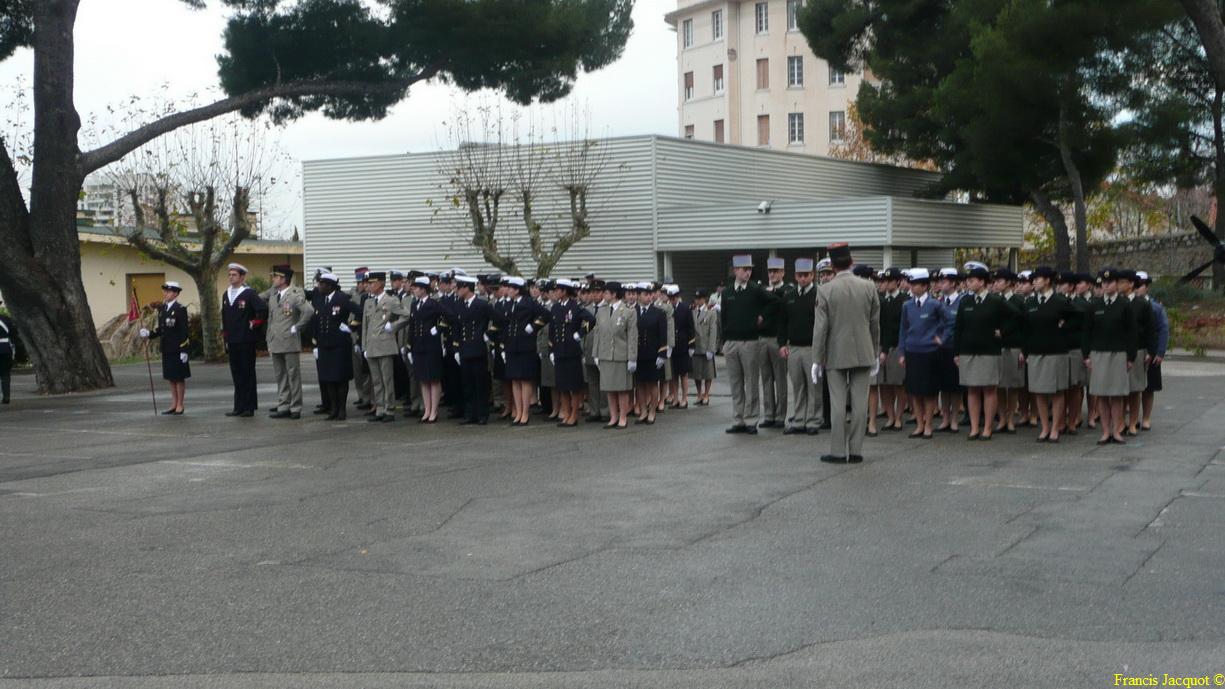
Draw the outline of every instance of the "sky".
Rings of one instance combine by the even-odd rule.
[[[222,51],[222,34],[226,12],[213,0],[207,10],[193,11],[178,0],[81,0],[76,27],[76,105],[84,121],[92,114],[107,117],[107,109],[134,95],[147,96],[164,92],[181,99],[217,84],[215,56]],[[279,144],[291,160],[290,182],[266,202],[265,236],[291,234],[294,226],[301,227],[300,160],[438,150],[449,138],[443,123],[456,109],[478,102],[449,87],[433,83],[414,86],[390,116],[378,122],[331,121],[319,115],[310,115],[285,127],[279,134]],[[675,74],[676,35],[663,20],[663,14],[676,6],[675,0],[637,0],[633,15],[635,26],[621,60],[598,72],[580,75],[568,102],[590,112],[590,131],[596,135],[677,134]],[[33,53],[22,51],[0,65],[0,86],[10,87],[23,78],[28,87]]]

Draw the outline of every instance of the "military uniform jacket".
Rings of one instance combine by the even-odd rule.
[[[1105,298],[1095,298],[1091,301],[1083,326],[1081,351],[1083,357],[1088,358],[1091,351],[1114,352],[1125,352],[1129,361],[1135,359],[1137,348],[1135,313],[1125,297],[1116,296],[1109,304]]]
[[[784,317],[782,313],[784,303],[789,293],[794,291],[794,286],[784,282],[774,286],[764,286],[763,290],[767,293],[772,295],[776,298],[766,305],[762,313],[762,321],[758,329],[759,337],[779,338],[780,321]]]
[[[501,329],[502,345],[506,352],[515,353],[538,353],[538,334],[550,321],[551,315],[547,309],[535,300],[528,297],[521,297],[516,300],[512,299],[507,303],[505,326]],[[528,333],[526,327],[532,325],[532,332]]]
[[[1064,295],[1073,310],[1065,321],[1063,329],[1066,351],[1070,352],[1074,351],[1079,352],[1081,347],[1084,323],[1088,317],[1087,313],[1091,305],[1090,299],[1072,295]]]
[[[696,309],[694,348],[697,355],[704,355],[717,350],[719,339],[719,328],[720,320],[717,311],[712,307]]]
[[[625,362],[637,359],[638,340],[637,323],[637,313],[634,307],[628,306],[622,301],[612,305],[606,305],[600,308],[597,317],[597,329],[595,339],[595,358],[602,361]]]
[[[177,355],[188,350],[190,345],[189,326],[189,317],[186,307],[177,301],[169,305],[163,304],[159,306],[158,313],[157,328],[150,333],[151,338],[161,338],[160,345],[161,354]],[[4,331],[0,330],[0,338]]]
[[[783,291],[778,326],[778,341],[781,346],[811,346],[813,331],[818,287],[813,283],[802,295],[799,287]]]
[[[291,327],[296,326],[299,331],[304,330],[311,321],[314,312],[305,292],[301,287],[291,286],[282,293],[274,288],[269,290],[262,295],[267,302],[269,315],[266,336],[268,351],[274,354],[298,353],[302,350],[300,334],[291,333]]]
[[[551,348],[550,341],[550,332],[552,325],[552,309],[554,302],[547,300],[543,300],[539,302],[541,307],[550,315],[550,323],[542,327],[533,326],[536,337],[536,353],[544,360],[550,352]],[[543,361],[544,366],[551,366],[550,362]]]
[[[595,334],[599,311],[608,307],[606,304],[599,303],[595,304],[587,304],[583,306],[583,310],[590,314],[592,318],[590,322],[590,326],[584,335],[582,345],[584,355],[583,360],[585,365],[595,365],[595,344],[596,336]]]
[[[1157,353],[1157,333],[1153,316],[1153,310],[1149,301],[1145,298],[1133,295],[1129,303],[1135,315],[1136,330],[1135,335],[1137,352],[1145,352],[1151,356]]]
[[[725,289],[721,301],[720,313],[722,318],[720,326],[726,340],[737,341],[757,340],[759,331],[758,318],[764,318],[765,309],[778,301],[778,295],[768,291],[757,282],[749,281],[741,290],[737,290],[734,283]]]
[[[395,323],[408,314],[398,297],[388,291],[381,295],[368,297],[362,307],[362,332],[361,341],[363,350],[368,358],[394,356],[399,354],[400,345],[395,330]],[[393,332],[386,332],[385,325],[393,324]]]
[[[353,344],[360,344],[362,333],[361,320],[363,316],[365,302],[369,295],[361,286],[356,286],[347,293],[354,306],[352,310],[353,314],[350,325],[353,332],[351,336]]]
[[[638,359],[641,362],[653,361],[656,357],[664,357],[667,349],[667,321],[665,313],[657,307],[651,305],[645,307],[637,306]]]
[[[438,352],[441,356],[444,341],[448,340],[447,332],[450,326],[446,309],[433,297],[414,301],[411,307],[407,328],[409,332],[408,349],[413,352],[421,353]],[[430,333],[431,329],[436,329],[436,334]]]
[[[1014,305],[999,294],[988,293],[979,300],[978,294],[967,294],[959,300],[957,312],[954,322],[954,336],[957,354],[969,355],[1000,355],[1003,344],[1002,335],[1013,327],[1018,314]]]
[[[13,354],[15,350],[14,342],[16,337],[16,329],[12,320],[8,316],[0,315],[0,354]]]
[[[1021,350],[1024,356],[1066,354],[1068,337],[1063,329],[1070,319],[1079,318],[1079,311],[1066,296],[1054,291],[1044,302],[1041,294],[1035,294],[1025,300],[1023,309],[1024,321],[1022,331]]]
[[[577,359],[583,357],[583,347],[581,341],[592,329],[595,324],[595,317],[587,310],[573,300],[554,303],[551,312],[551,322],[549,328],[549,351],[557,359]],[[579,336],[579,340],[575,340],[575,335]]]
[[[487,357],[486,335],[494,325],[495,316],[493,306],[485,299],[475,296],[470,302],[458,301],[454,307],[451,332],[451,347],[459,353],[462,359],[481,359]]]
[[[675,346],[680,346],[686,349],[694,348],[695,336],[695,324],[692,307],[682,301],[678,301],[674,308],[673,321],[675,328]]]
[[[899,346],[901,317],[904,305],[909,299],[909,295],[899,291],[892,296],[887,293],[880,293],[881,329],[881,351],[886,352]]]
[[[339,291],[331,293],[330,298],[317,292],[312,302],[311,335],[316,346],[322,349],[330,349],[343,348],[346,353],[352,351],[353,341],[352,335],[339,329],[342,324],[346,325],[358,315],[354,303],[348,295]]]
[[[870,282],[857,277],[848,271],[843,271],[818,289],[814,323],[813,344],[813,361],[829,369],[870,368],[878,361],[880,335],[879,330],[879,301],[876,287]]]
[[[226,344],[255,344],[260,340],[259,329],[266,319],[268,311],[266,305],[252,288],[244,286],[231,304],[228,289],[223,292],[221,301],[222,305],[222,331]]]

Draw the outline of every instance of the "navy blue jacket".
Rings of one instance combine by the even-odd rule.
[[[229,298],[229,289],[225,290],[222,295],[222,329],[226,344],[256,344],[260,339],[259,329],[267,319],[267,306],[254,290],[248,286],[239,293],[231,305]]]
[[[485,338],[491,324],[495,319],[494,308],[488,301],[479,297],[474,297],[470,305],[458,299],[453,306],[453,326],[451,330],[451,344],[453,349],[459,353],[462,359],[484,359],[488,353]]]
[[[558,301],[551,308],[551,323],[549,337],[549,349],[556,359],[580,359],[583,354],[581,339],[595,326],[595,317],[575,300],[571,299],[563,303]],[[577,333],[579,340],[574,339]]]
[[[517,353],[537,353],[537,334],[551,321],[551,313],[543,305],[525,295],[517,300],[510,300],[505,307],[505,323],[501,330],[503,348],[506,352]],[[532,332],[528,333],[525,328],[532,325]]]
[[[654,367],[655,358],[666,356],[667,346],[667,317],[663,311],[653,306],[643,307],[635,305],[638,315],[637,325],[638,337],[638,356],[639,366],[643,367],[647,361],[650,367]]]
[[[953,318],[949,309],[941,300],[926,296],[921,307],[918,298],[912,298],[903,304],[899,334],[899,346],[903,353],[929,353],[937,351],[941,345],[936,345],[935,338],[939,337],[946,347],[951,338],[953,327]]]
[[[160,348],[161,353],[166,354],[177,355],[189,349],[190,342],[189,331],[189,319],[187,308],[177,301],[169,308],[164,304],[158,307],[158,319],[157,326],[150,334],[151,339],[161,337]]]

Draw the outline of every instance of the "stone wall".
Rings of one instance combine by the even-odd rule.
[[[1089,244],[1091,269],[1095,271],[1107,266],[1145,270],[1155,277],[1180,277],[1213,257],[1213,249],[1198,233],[1190,232],[1128,239],[1094,242]],[[1022,267],[1032,267],[1038,265],[1054,265],[1053,252],[1022,251],[1021,261]],[[1201,274],[1204,279],[1211,278],[1211,268]]]

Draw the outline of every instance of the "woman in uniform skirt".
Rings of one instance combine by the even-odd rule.
[[[1143,393],[1148,386],[1148,368],[1156,352],[1156,332],[1153,320],[1153,310],[1150,302],[1136,294],[1135,289],[1140,282],[1137,271],[1121,271],[1118,283],[1120,296],[1126,299],[1133,311],[1136,328],[1135,336],[1137,351],[1132,367],[1129,372],[1129,395],[1125,405],[1125,435],[1136,436],[1140,431],[1140,422],[1142,415],[1142,401]]]
[[[990,440],[998,403],[1002,341],[998,334],[1007,331],[1018,314],[1016,308],[998,294],[991,293],[986,287],[990,273],[985,265],[978,263],[967,264],[965,284],[969,291],[960,299],[954,323],[954,336],[957,353],[955,361],[959,372],[959,384],[966,388],[970,427],[968,440]]]
[[[578,287],[574,282],[566,279],[560,279],[553,283],[553,305],[551,309],[551,322],[548,328],[549,336],[549,357],[554,369],[554,406],[559,418],[558,427],[576,427],[580,411],[582,394],[586,386],[583,374],[583,339],[594,324],[596,318],[577,302]]]
[[[1066,352],[1067,337],[1063,330],[1065,324],[1078,316],[1078,310],[1067,298],[1053,289],[1057,273],[1049,266],[1040,266],[1031,273],[1033,292],[1026,300],[1024,306],[1024,323],[1021,353],[1026,365],[1028,391],[1033,396],[1037,410],[1040,427],[1038,442],[1058,442],[1065,422],[1065,393],[1069,384],[1069,369]]]
[[[637,365],[635,376],[636,388],[636,404],[640,412],[635,423],[654,424],[658,410],[657,406],[660,401],[659,382],[664,378],[667,355],[667,315],[654,304],[655,290],[651,283],[637,283],[638,308],[637,330],[638,334]]]
[[[708,302],[709,292],[698,288],[694,293],[694,346],[694,354],[691,358],[691,375],[695,383],[696,405],[705,407],[710,404],[710,394],[716,374],[715,357],[719,339],[719,320],[718,313]]]
[[[407,348],[409,360],[415,378],[420,384],[424,413],[418,422],[431,424],[436,422],[441,399],[443,367],[443,333],[449,326],[446,320],[446,308],[431,296],[431,279],[425,275],[413,279],[412,288],[415,299],[412,304],[408,321],[409,335]]]
[[[671,379],[669,383],[669,393],[673,399],[671,407],[675,409],[687,409],[689,405],[688,398],[688,385],[696,349],[695,321],[692,308],[680,298],[681,291],[678,285],[667,285],[666,294],[673,307],[673,320],[675,331],[675,345],[670,359],[671,369]]]
[[[1081,349],[1089,375],[1089,394],[1096,397],[1102,433],[1098,445],[1110,443],[1126,444],[1123,435],[1123,403],[1130,391],[1129,373],[1137,350],[1136,331],[1134,311],[1118,291],[1119,271],[1109,267],[1100,272],[1098,278],[1103,294],[1092,301],[1085,317]]]
[[[183,290],[179,282],[169,281],[162,285],[164,302],[157,310],[157,326],[152,332],[144,328],[139,331],[142,338],[161,338],[160,349],[162,356],[162,374],[164,379],[169,381],[172,399],[170,408],[161,413],[165,415],[183,415],[186,381],[191,375],[188,352],[190,344],[189,327],[189,319],[186,307],[176,301]]]
[[[512,277],[507,280],[512,294],[505,311],[505,326],[502,331],[502,340],[504,348],[506,378],[511,382],[513,401],[512,426],[528,426],[533,391],[540,374],[540,359],[537,349],[537,332],[550,323],[551,314],[540,304],[530,297],[525,281],[519,277]]]
[[[608,394],[610,421],[605,429],[623,429],[627,427],[627,420],[630,408],[630,392],[633,386],[633,375],[637,367],[637,310],[626,299],[626,292],[620,283],[609,280],[604,287],[604,300],[607,306],[598,310],[596,324],[594,360],[599,369],[601,391]]]
[[[945,306],[938,297],[929,295],[930,277],[927,269],[917,268],[911,270],[907,277],[910,287],[911,298],[902,305],[898,339],[899,364],[904,370],[904,388],[910,398],[910,405],[918,426],[910,438],[933,439],[933,419],[941,386],[939,366],[940,348],[949,338],[952,321]]]

